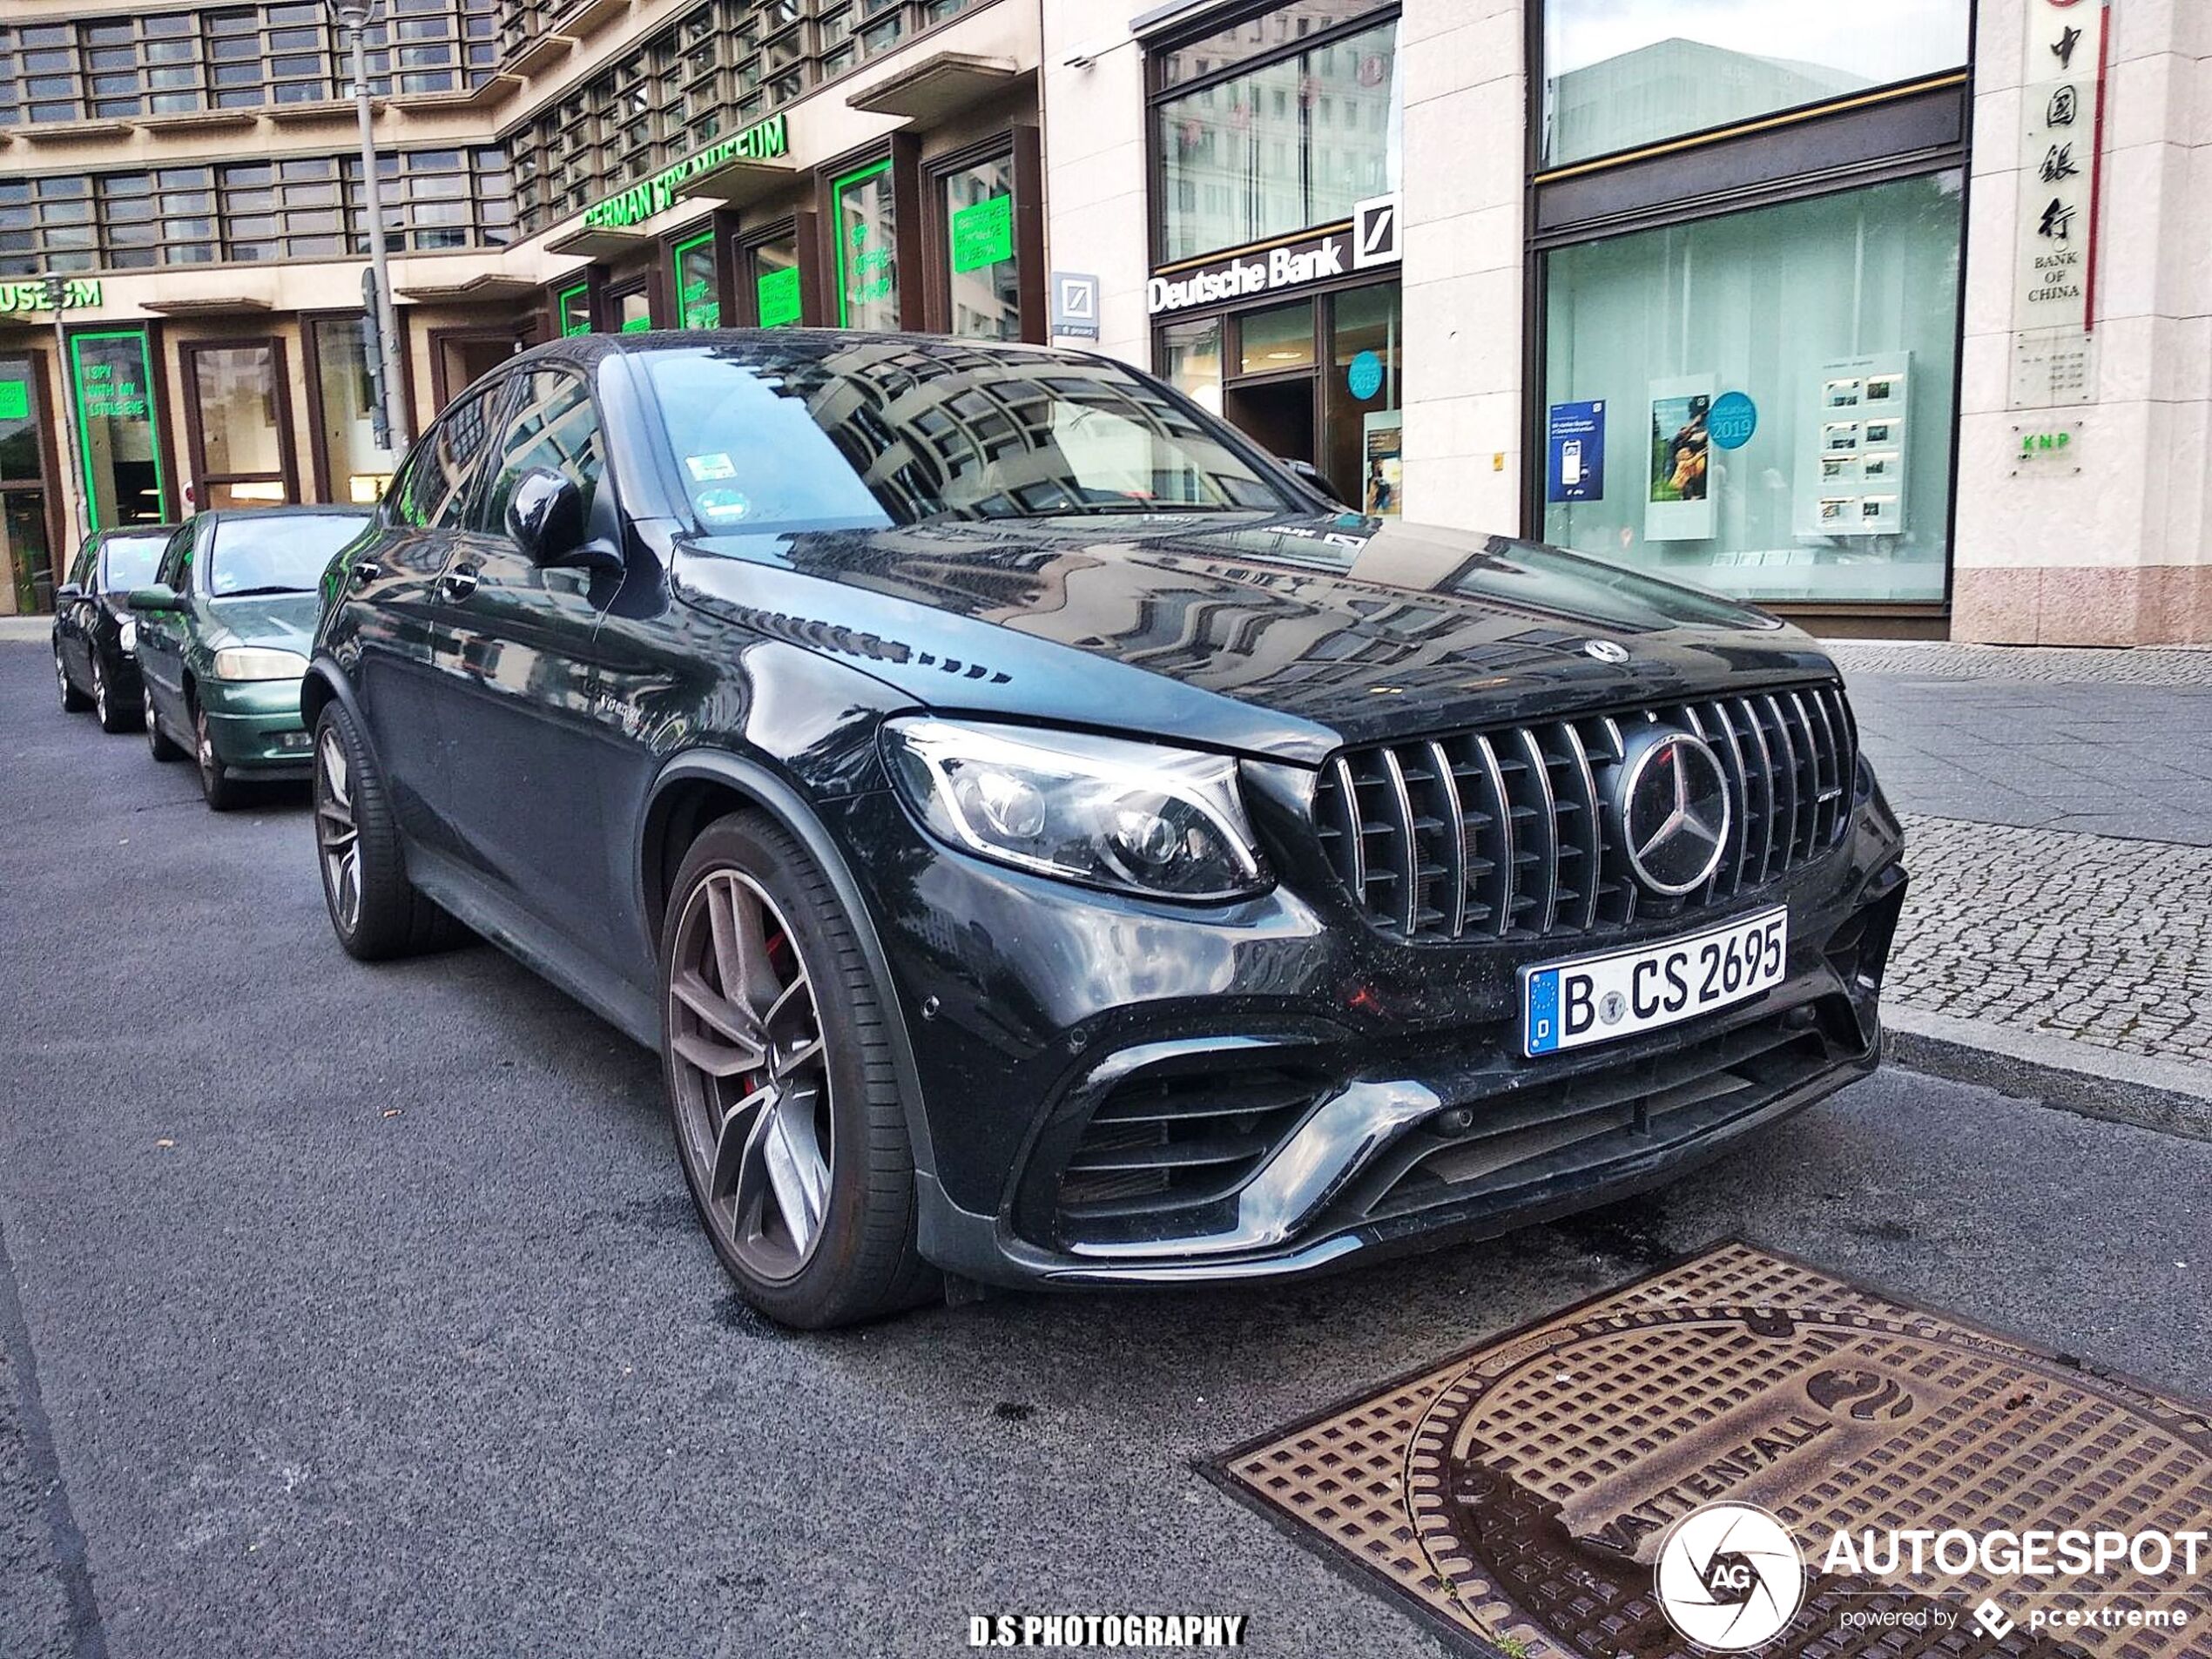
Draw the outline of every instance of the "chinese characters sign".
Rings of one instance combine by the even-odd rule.
[[[2020,187],[2014,327],[2017,331],[2091,327],[2098,148],[2107,18],[2102,0],[2027,0],[2026,71],[2022,98],[2025,135]]]

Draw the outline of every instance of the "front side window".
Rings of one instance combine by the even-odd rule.
[[[1397,23],[1393,18],[1156,100],[1151,114],[1163,174],[1161,253],[1170,261],[1275,237],[1348,217],[1356,202],[1398,188],[1402,124],[1397,72]],[[1197,71],[1201,57],[1187,49],[1162,59],[1159,75]]]
[[[1849,8],[1809,4],[1804,0],[1545,0],[1543,105],[1539,113],[1544,164],[1554,166],[1963,66],[1968,60],[1971,0],[1865,0]]]
[[[218,520],[209,550],[208,590],[214,598],[314,590],[333,556],[361,533],[368,520],[356,514],[307,514],[256,515],[248,513]]]
[[[501,447],[497,469],[485,498],[482,516],[482,526],[496,532],[503,529],[508,505],[516,484],[530,469],[557,471],[577,485],[586,516],[605,469],[600,429],[590,396],[583,381],[571,374],[540,371],[529,377],[521,407],[509,422]]]
[[[396,513],[401,522],[415,527],[457,524],[465,508],[469,486],[489,436],[489,424],[496,396],[505,389],[503,381],[462,397],[436,424],[408,465],[403,488],[396,494]]]
[[[709,530],[792,531],[954,519],[984,520],[1203,511],[1280,511],[1295,504],[1199,418],[1159,388],[1115,364],[919,350],[901,341],[867,341],[771,363],[748,361],[734,349],[657,354],[646,360],[666,437],[698,522]]]

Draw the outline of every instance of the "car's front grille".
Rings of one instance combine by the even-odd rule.
[[[1825,851],[1841,839],[1849,818],[1856,764],[1856,729],[1841,687],[1828,684],[1347,750],[1325,767],[1315,797],[1315,820],[1326,856],[1346,892],[1377,926],[1397,937],[1420,942],[1570,934],[1632,921],[1639,911],[1670,914],[1755,888]],[[1611,806],[1612,784],[1638,725],[1657,724],[1695,734],[1712,747],[1726,777],[1732,820],[1717,870],[1703,887],[1678,899],[1662,899],[1641,889],[1629,868]]]

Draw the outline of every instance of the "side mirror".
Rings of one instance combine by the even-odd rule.
[[[1287,459],[1283,464],[1309,487],[1339,507],[1351,508],[1348,500],[1312,462],[1300,459]]]
[[[127,595],[125,603],[130,610],[140,613],[180,612],[187,608],[187,602],[165,583],[156,583],[146,587],[132,590]]]
[[[56,590],[54,597],[57,604],[66,604],[80,600],[84,597],[84,590],[80,584],[72,582],[64,583]]]
[[[551,469],[532,468],[523,474],[510,490],[504,520],[507,533],[536,564],[549,566],[583,562],[575,556],[585,547],[584,510],[581,493],[573,481]]]

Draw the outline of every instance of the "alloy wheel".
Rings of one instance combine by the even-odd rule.
[[[205,710],[194,710],[195,759],[204,779],[219,785],[220,781],[220,766],[216,756]]]
[[[350,935],[358,927],[361,902],[359,832],[352,799],[350,768],[336,730],[326,726],[318,742],[314,807],[316,835],[327,890],[342,932]]]
[[[92,666],[92,691],[96,717],[103,727],[110,725],[111,721],[107,677],[98,658],[95,655]]]
[[[811,982],[785,917],[760,886],[739,870],[718,869],[692,889],[678,927],[671,965],[667,1015],[671,1073],[684,1153],[703,1198],[707,1222],[741,1264],[765,1281],[785,1282],[803,1270],[824,1235],[834,1157],[826,1049]]]
[[[165,759],[162,735],[157,718],[153,698],[150,685],[142,686],[142,715],[150,748],[157,760]]]
[[[57,644],[54,650],[54,664],[57,684],[63,705],[65,710],[71,708],[71,688],[61,649]]]

